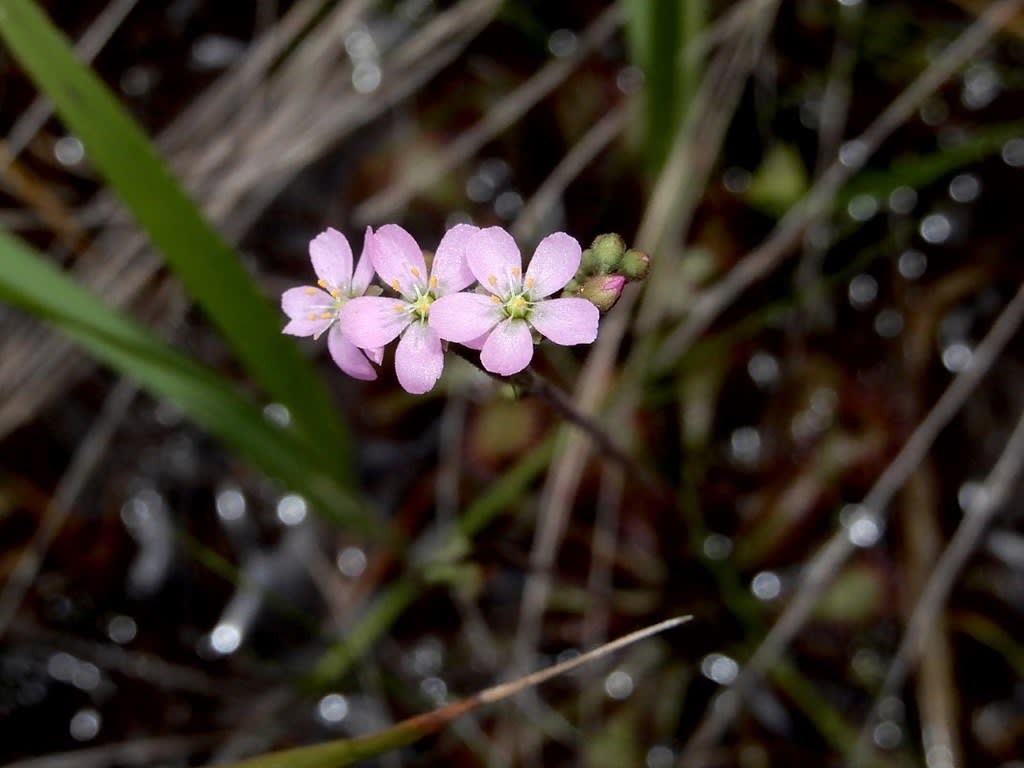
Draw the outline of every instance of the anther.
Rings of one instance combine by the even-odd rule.
[[[496,276],[492,274],[487,277],[487,282],[490,286],[494,287],[496,285],[497,281],[497,280]]]
[[[318,279],[317,284],[322,288],[327,288],[327,284],[325,280],[321,278],[322,279]]]
[[[403,304],[397,303],[393,305],[393,308],[395,312],[400,313],[404,311],[405,307]]]
[[[421,274],[419,269],[416,267],[411,267],[410,271],[412,275],[418,278]]]
[[[323,319],[329,319],[333,316],[331,312],[327,311],[325,311],[320,314],[320,318]]]
[[[521,277],[522,273],[521,268],[517,267],[513,267],[511,271],[513,276],[517,278]]]
[[[535,280],[532,278],[528,278],[525,284],[527,289],[531,289],[533,288],[535,284]]]
[[[338,298],[341,294],[340,290],[336,289],[333,289],[329,291],[329,292],[333,299],[334,298]]]
[[[308,318],[308,320],[312,321],[317,319],[317,317],[316,313],[309,313]]]
[[[306,287],[305,292],[306,295],[313,295],[317,293],[316,289],[312,287]]]
[[[429,287],[432,289],[436,289],[438,286],[438,280],[436,276],[431,276],[429,280]]]
[[[399,283],[396,278],[395,280],[390,281],[390,286],[393,290],[398,291],[400,287]]]
[[[493,303],[500,304],[502,300],[496,295],[492,294],[491,293],[490,298]]]

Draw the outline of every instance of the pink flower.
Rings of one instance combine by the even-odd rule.
[[[282,296],[282,308],[291,320],[281,332],[292,335],[318,337],[328,330],[328,349],[334,361],[341,370],[354,378],[362,380],[375,380],[377,375],[369,360],[379,364],[382,358],[383,349],[369,347],[357,348],[340,331],[338,320],[340,310],[349,300],[365,293],[373,277],[373,267],[366,253],[372,232],[368,226],[364,242],[364,249],[354,271],[352,250],[345,236],[333,228],[328,228],[311,241],[309,250],[313,268],[319,279],[318,287],[306,286],[289,289]]]
[[[477,231],[467,240],[466,253],[468,266],[488,295],[477,293],[457,293],[438,299],[431,308],[430,326],[442,339],[477,346],[479,337],[484,336],[480,358],[485,370],[502,375],[511,375],[523,370],[533,358],[532,328],[554,343],[566,345],[594,342],[598,331],[599,311],[591,302],[581,298],[546,298],[566,285],[578,270],[582,256],[580,245],[573,237],[561,232],[548,235],[538,246],[524,276],[521,269],[521,255],[511,235],[498,226]]]
[[[353,299],[342,308],[340,319],[341,330],[356,347],[371,348],[382,347],[401,335],[395,354],[395,369],[400,385],[410,394],[422,394],[431,390],[443,371],[443,353],[440,339],[427,322],[436,299],[450,293],[459,291],[473,282],[473,273],[466,267],[466,244],[478,228],[463,224],[457,225],[447,232],[438,246],[428,278],[423,252],[410,234],[396,224],[381,226],[368,240],[367,248],[378,276],[400,296],[392,298],[367,296]]]

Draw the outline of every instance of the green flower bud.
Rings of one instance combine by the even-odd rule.
[[[650,260],[648,255],[642,251],[634,250],[629,250],[625,254],[622,260],[620,268],[621,273],[631,280],[642,280],[646,278],[650,270]]]
[[[626,279],[620,275],[596,275],[587,280],[580,292],[580,296],[590,301],[602,312],[606,312],[612,308],[621,295]]]
[[[582,252],[581,264],[576,276],[587,276],[596,273],[598,266],[594,252],[590,247]]]
[[[603,274],[616,271],[626,251],[626,244],[619,235],[614,233],[598,235],[592,243],[591,248],[599,271]]]

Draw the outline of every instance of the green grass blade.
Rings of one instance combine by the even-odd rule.
[[[273,398],[288,407],[298,428],[321,447],[324,466],[329,456],[333,472],[348,472],[349,438],[326,389],[291,340],[280,335],[283,319],[261,294],[235,254],[203,218],[197,208],[169,172],[146,137],[100,79],[76,58],[68,42],[31,0],[0,0],[0,37],[31,79],[52,101],[64,124],[83,141],[89,160],[138,221],[187,290],[228,341],[249,374]]]
[[[56,327],[91,354],[133,380],[155,396],[170,401],[201,426],[225,442],[233,450],[295,492],[302,494],[322,513],[342,524],[367,531],[369,526],[365,511],[311,455],[312,444],[267,422],[259,409],[215,373],[176,352],[142,327],[116,312],[16,239],[0,231],[0,301],[11,304]]]

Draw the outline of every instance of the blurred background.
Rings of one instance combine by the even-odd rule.
[[[0,229],[0,305],[0,762],[21,766],[193,766],[375,731],[667,617],[693,613],[693,622],[497,706],[477,710],[436,735],[367,762],[379,766],[1024,766],[1024,524],[1018,510],[1024,373],[1020,194],[1024,163],[1024,3],[1007,0],[638,0],[547,3],[530,0],[259,0],[251,3],[90,1],[40,4],[121,107],[73,60],[58,57],[28,1],[0,1]],[[358,255],[365,226],[400,222],[430,251],[447,227],[461,221],[509,227],[528,256],[543,235],[563,229],[584,243],[611,231],[652,255],[651,278],[628,288],[592,347],[540,347],[534,363],[631,458],[624,463],[564,423],[545,401],[490,379],[450,354],[440,385],[424,398],[404,394],[386,363],[376,383],[349,380],[314,341],[279,337],[281,291],[312,280],[307,242],[328,225],[346,232]],[[127,117],[135,120],[196,206],[177,194]]]

